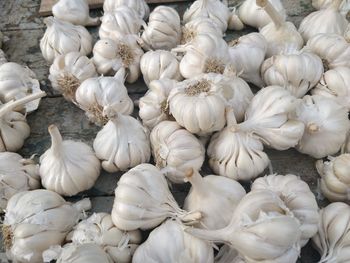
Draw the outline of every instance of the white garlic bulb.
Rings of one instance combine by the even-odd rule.
[[[141,123],[133,117],[117,113],[113,111],[109,117],[109,121],[107,123],[97,135],[93,143],[93,147],[96,153],[96,155],[102,162],[102,168],[108,172],[124,171],[139,164],[148,162],[150,158],[151,154],[149,138],[149,133],[147,129],[143,127]]]
[[[318,10],[328,8],[334,4],[334,1],[332,0],[312,0],[312,6]],[[345,16],[347,15],[350,9],[349,1],[347,0],[342,0],[342,3],[340,4],[339,11]]]
[[[170,7],[161,5],[156,7],[151,13],[149,19],[148,25],[143,25],[144,29],[141,38],[142,38],[141,45],[144,49],[149,50],[155,50],[159,49],[166,50],[170,50],[175,47],[180,43],[181,39],[181,31],[180,18],[176,10]]]
[[[97,73],[94,65],[90,59],[86,56],[82,55],[78,52],[69,52],[69,53],[62,55],[57,56],[54,61],[50,68],[50,72],[49,79],[54,90],[59,91],[67,100],[71,101],[75,101],[75,93],[77,89],[84,80],[97,76]]]
[[[104,13],[105,12],[112,12],[116,9],[121,6],[127,6],[133,9],[138,13],[139,17],[145,20],[148,18],[150,11],[149,7],[146,2],[145,0],[132,0],[134,1],[126,0],[105,0],[103,6]]]
[[[264,61],[261,67],[261,74],[266,85],[277,85],[283,87],[291,92],[292,95],[299,98],[303,97],[312,88],[317,85],[323,74],[323,67],[322,60],[316,55],[307,51],[293,51],[273,56]]]
[[[105,77],[103,76],[94,78],[90,78],[81,83],[75,94],[76,102],[80,108],[84,110],[89,120],[97,125],[102,126],[108,122],[108,116],[105,115],[106,111],[111,112],[116,112],[122,114],[129,115],[133,112],[134,106],[133,102],[128,95],[127,89],[124,84],[125,74],[125,69],[121,67],[114,77]]]
[[[320,222],[318,232],[312,239],[314,247],[318,250],[321,255],[321,258],[319,262],[325,263],[328,262],[337,262],[342,263],[349,262],[350,258],[349,253],[350,231],[350,226],[348,223],[350,219],[350,206],[342,202],[335,202],[337,203],[332,203],[326,207],[320,210]]]
[[[69,22],[76,25],[89,26],[94,26],[99,24],[99,18],[91,18],[89,15],[89,8],[87,0],[73,0],[75,1],[67,0],[59,0],[52,8],[52,12],[55,18],[57,18],[63,21]]]
[[[267,44],[266,40],[262,34],[258,33],[252,33],[245,35],[236,40],[229,42],[229,51],[232,65],[235,67],[236,71],[240,73],[240,77],[246,81],[254,84],[259,87],[263,87],[264,84],[261,78],[260,71],[261,66],[264,61],[267,49]]]
[[[188,211],[198,211],[202,214],[202,218],[199,223],[198,227],[212,230],[224,228],[230,223],[232,215],[236,207],[246,193],[243,187],[237,182],[231,179],[222,176],[212,175],[208,175],[203,178],[198,172],[191,169],[186,175],[186,181],[190,182],[192,186],[190,191],[185,200],[184,205],[184,209]]]
[[[142,120],[143,124],[151,130],[159,123],[163,121],[171,119],[171,116],[169,112],[168,102],[167,102],[169,94],[175,85],[176,81],[168,79],[162,79],[158,80],[155,80],[149,83],[149,89],[144,96],[140,98],[139,103],[139,115]]]
[[[0,102],[5,103],[15,99],[17,100],[28,95],[32,94],[41,93],[40,85],[35,73],[27,67],[24,67],[16,63],[8,62],[0,65]],[[40,102],[40,98],[26,103],[24,107],[15,110],[20,110],[24,108],[27,113],[34,111],[38,108]]]
[[[43,37],[40,42],[40,48],[43,56],[47,61],[52,63],[57,56],[60,55],[75,51],[80,53],[83,55],[87,55],[91,53],[92,47],[92,38],[89,32],[83,26],[79,26],[71,24],[67,22],[62,21],[53,17],[49,17],[44,19],[44,23],[46,24],[47,28]]]
[[[239,7],[238,12],[240,20],[245,24],[259,29],[265,26],[271,22],[271,19],[262,8],[257,5],[256,4],[256,0],[245,0]],[[281,0],[269,0],[276,10],[280,15],[283,20],[285,20],[287,16]]]
[[[228,22],[228,29],[232,30],[236,30],[239,31],[243,29],[244,28],[244,24],[243,23],[239,17],[238,10],[235,6],[231,12],[230,11],[230,16]]]
[[[114,75],[120,68],[124,68],[127,74],[126,79],[128,83],[133,83],[139,78],[140,74],[140,62],[143,52],[136,40],[135,36],[130,35],[122,38],[117,41],[113,41],[112,39],[104,39],[97,41],[93,49],[93,56],[92,60],[96,67],[98,73],[105,75]]]
[[[4,64],[8,62],[5,54],[3,50],[1,48],[0,50],[0,67],[3,63]],[[1,47],[1,43],[0,45]]]
[[[347,133],[350,128],[350,124],[348,117],[347,109],[339,104],[333,99],[317,95],[311,96],[306,95],[298,104],[296,108],[296,119],[297,119],[305,124],[305,132],[296,148],[301,152],[309,155],[315,158],[322,158],[337,153],[345,141]]]
[[[179,63],[178,59],[175,55],[168,51],[162,50],[158,50],[154,51],[149,51],[144,54],[141,59],[140,64],[141,71],[145,82],[148,87],[151,81],[166,78],[180,81],[182,78],[179,68]]]
[[[133,258],[133,263],[143,263],[147,258],[147,262],[187,262],[214,263],[214,252],[209,242],[204,241],[189,234],[184,231],[184,226],[179,222],[175,220],[168,220],[152,231],[146,241],[138,247]]]
[[[58,129],[55,125],[50,125],[48,129],[51,137],[51,146],[40,158],[40,175],[43,187],[49,190],[51,190],[63,196],[73,196],[80,192],[90,189],[95,183],[100,174],[100,163],[91,148],[91,147],[84,143],[70,140],[63,141]]]
[[[168,178],[175,183],[184,183],[185,175],[188,169],[192,168],[199,171],[205,159],[205,148],[197,138],[192,134],[173,121],[163,121],[153,128],[150,137],[153,156],[156,163],[157,167],[162,168]]]
[[[0,155],[0,210],[5,210],[8,200],[14,195],[19,192],[40,188],[40,184],[39,167],[32,159],[25,159],[17,153],[5,152],[1,152]]]
[[[64,240],[67,234],[80,219],[82,219],[85,211],[91,208],[91,203],[89,199],[84,199],[74,204],[68,203],[57,193],[47,190],[40,189],[31,191],[17,193],[9,201],[6,210],[3,229],[4,239],[7,257],[15,262],[39,263],[43,262],[42,253],[51,246],[60,245]]]
[[[123,175],[118,182],[118,185],[115,191],[115,198],[111,215],[114,224],[120,229],[128,231],[135,230],[139,228],[143,230],[151,229],[157,226],[168,218],[177,218],[187,224],[192,224],[197,222],[201,217],[200,212],[188,212],[180,209],[169,189],[167,181],[163,174],[154,166],[150,164],[140,164]]]

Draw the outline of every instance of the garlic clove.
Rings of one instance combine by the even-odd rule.
[[[140,18],[144,19],[145,20],[148,18],[150,11],[149,7],[146,2],[145,0],[136,0],[132,1],[126,0],[105,0],[103,6],[104,13],[105,12],[112,12],[121,6],[127,6],[131,8],[137,12]]]
[[[239,17],[238,14],[238,10],[235,8],[231,11],[230,16],[228,22],[228,29],[232,30],[236,30],[239,31],[243,29],[244,28],[244,24],[243,23]]]

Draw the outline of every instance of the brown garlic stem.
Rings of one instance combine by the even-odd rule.
[[[312,134],[313,133],[315,133],[319,131],[320,129],[320,128],[317,124],[313,123],[311,123],[307,125],[307,131]]]
[[[274,7],[268,0],[256,0],[256,5],[262,7],[271,19],[277,28],[280,28],[285,22],[281,16]]]
[[[53,153],[58,154],[62,151],[61,150],[63,140],[61,135],[56,125],[50,125],[48,128],[49,133],[51,137],[51,148],[53,152]]]
[[[203,178],[199,173],[198,171],[194,171],[192,167],[191,169],[187,171],[185,175],[188,182],[189,181],[191,184],[193,189],[200,195],[205,195],[206,193],[206,186],[204,182]]]

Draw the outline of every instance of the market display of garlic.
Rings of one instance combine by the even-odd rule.
[[[201,218],[201,214],[196,211],[190,212],[180,209],[174,198],[169,190],[167,180],[158,168],[150,164],[141,164],[125,173],[119,180],[118,185],[115,191],[115,198],[111,215],[114,224],[120,229],[128,231],[135,230],[139,228],[142,230],[151,229],[159,225],[168,218],[176,218],[187,224],[194,224]]]
[[[57,18],[63,21],[69,22],[76,25],[87,26],[94,26],[99,24],[99,18],[93,18],[89,16],[89,8],[87,0],[73,0],[75,1],[67,0],[59,0],[52,8],[52,12],[55,18]]]
[[[25,191],[32,190],[36,189],[40,187],[39,166],[31,159],[25,159],[17,153],[5,152],[1,152],[0,155],[0,209],[1,211],[5,210],[8,201],[11,197],[17,193]]]
[[[91,53],[92,47],[92,38],[89,32],[82,26],[74,25],[68,22],[62,21],[53,17],[48,17],[44,19],[44,23],[46,24],[47,28],[43,37],[40,41],[40,48],[43,56],[48,62],[52,63],[57,56],[65,54],[76,51],[83,55],[87,55]]]
[[[75,94],[76,103],[80,108],[84,110],[89,120],[99,126],[105,125],[109,119],[106,115],[106,111],[129,115],[133,112],[134,106],[133,102],[128,95],[127,89],[124,84],[125,76],[125,71],[122,67],[115,75],[114,77],[106,77],[102,76],[94,78],[90,78],[81,83]]]
[[[345,141],[347,133],[350,128],[350,123],[348,119],[348,113],[346,108],[338,104],[336,100],[318,95],[311,96],[307,95],[300,102],[296,107],[296,119],[304,123],[305,125],[305,131],[296,148],[302,153],[307,154],[315,158],[322,158],[337,153]]]
[[[214,252],[209,242],[197,238],[185,232],[182,223],[175,220],[168,220],[154,230],[153,230],[146,241],[138,247],[133,258],[133,263],[143,263],[146,258],[148,262],[193,262],[210,263],[214,262]]]
[[[43,262],[42,252],[54,245],[61,245],[67,234],[79,220],[84,217],[84,212],[92,207],[89,199],[84,199],[74,204],[68,203],[57,193],[47,190],[40,190],[21,192],[11,197],[7,205],[5,217],[3,225],[3,234],[7,257],[14,262],[19,262],[38,263]]]
[[[145,20],[148,18],[150,11],[149,7],[145,1],[146,0],[132,0],[134,1],[126,0],[105,0],[103,6],[104,13],[105,12],[112,12],[121,6],[127,6],[133,9],[138,13],[139,17]]]
[[[83,55],[78,52],[71,52],[66,54],[57,56],[54,61],[50,68],[50,73],[48,77],[51,83],[53,89],[61,93],[67,100],[71,101],[75,101],[75,94],[77,89],[84,80],[97,76],[97,73],[94,65],[91,60],[87,57]]]

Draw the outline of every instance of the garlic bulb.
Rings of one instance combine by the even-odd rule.
[[[83,55],[87,55],[91,53],[92,47],[92,38],[89,32],[85,28],[81,26],[77,26],[64,21],[62,21],[53,17],[49,17],[44,19],[44,23],[46,24],[47,28],[45,33],[43,37],[40,42],[40,48],[43,56],[49,63],[53,62],[55,58],[59,55],[65,54],[76,51]]]
[[[335,2],[332,0],[312,0],[312,6],[317,9],[320,10],[320,9],[324,9],[328,8],[334,4],[333,2]],[[350,6],[348,0],[343,0],[341,4],[340,3],[339,11],[345,16],[346,16],[350,9]]]
[[[16,63],[8,62],[0,65],[0,102],[5,103],[15,99],[17,100],[28,95],[32,94],[41,93],[40,85],[35,73],[27,67],[24,67]],[[39,99],[33,100],[25,104],[24,108],[27,113],[34,111],[38,108],[40,101],[40,97]],[[15,110],[22,110],[20,108]]]
[[[127,89],[124,84],[125,72],[124,68],[120,68],[114,77],[104,77],[104,76],[88,79],[83,82],[76,91],[75,98],[76,96],[76,102],[80,108],[84,110],[89,120],[97,125],[102,126],[108,122],[109,118],[105,115],[106,111],[129,115],[133,112],[134,106],[133,102],[128,95]]]
[[[97,73],[94,65],[90,59],[86,56],[82,55],[78,52],[71,52],[64,55],[60,55],[56,57],[53,63],[50,68],[50,75],[48,77],[54,90],[61,92],[65,98],[70,101],[75,101],[75,93],[77,89],[84,80],[97,76]]]
[[[256,0],[245,0],[239,7],[238,12],[240,20],[245,24],[259,29],[265,26],[271,22],[271,18],[270,17],[261,7],[256,4]],[[269,0],[279,14],[283,20],[285,20],[287,16],[281,0]]]
[[[236,40],[229,42],[229,51],[232,65],[235,67],[236,71],[240,73],[240,77],[249,82],[259,87],[263,87],[264,84],[261,78],[260,71],[261,66],[264,61],[267,49],[267,44],[266,40],[262,34],[256,33],[251,33],[246,35],[245,35]]]
[[[142,124],[137,120],[130,116],[129,116],[113,112],[111,115],[107,115],[110,119],[100,132],[99,131],[93,143],[93,147],[96,153],[96,155],[102,162],[102,168],[108,172],[124,171],[139,164],[148,162],[150,158],[151,153],[150,149],[149,134],[148,130],[142,126]]]
[[[0,152],[8,151],[15,152],[23,147],[24,141],[30,134],[30,128],[26,121],[26,116],[14,110],[15,109],[22,106],[27,103],[35,100],[45,96],[45,92],[40,92],[22,98],[15,101],[11,101],[4,104],[0,104]]]
[[[290,22],[286,22],[282,17],[276,10],[268,0],[256,0],[256,4],[262,8],[268,14],[272,21],[260,29],[260,33],[264,36],[268,44],[267,49],[266,58],[270,57],[274,55],[277,55],[291,48],[291,47],[298,50],[302,48],[304,44],[303,38],[302,37],[297,30],[294,24]]]
[[[153,128],[150,137],[153,156],[158,168],[164,168],[165,175],[174,183],[184,183],[185,175],[188,169],[192,168],[199,171],[205,159],[205,148],[197,138],[189,132],[173,121],[163,121]]]
[[[175,55],[168,51],[162,50],[157,50],[155,51],[149,51],[144,54],[141,59],[140,64],[141,71],[145,82],[148,87],[149,83],[154,80],[165,79],[163,78],[177,80],[179,81],[183,79],[179,70],[179,62]]]
[[[261,71],[262,78],[267,85],[277,85],[283,87],[291,92],[292,95],[299,98],[303,97],[312,88],[317,85],[323,74],[323,67],[322,60],[316,55],[307,51],[293,51],[270,57],[262,64]]]
[[[337,262],[342,263],[349,262],[350,258],[349,253],[350,231],[350,227],[348,223],[350,219],[350,207],[346,204],[341,202],[337,202],[331,204],[324,208],[320,210],[320,222],[318,232],[312,239],[314,247],[318,250],[321,255],[321,259],[319,262],[323,263],[330,262]]]
[[[168,79],[163,79],[159,80],[155,80],[149,83],[149,89],[145,95],[139,99],[139,115],[142,120],[144,126],[145,126],[151,130],[159,123],[162,121],[171,119],[171,116],[169,112],[168,104],[167,100],[170,92],[176,84],[176,81]]]
[[[145,1],[146,0],[132,0],[134,1],[126,0],[105,0],[103,5],[103,9],[105,13],[108,12],[112,12],[121,6],[127,6],[133,9],[138,13],[139,17],[145,20],[148,18],[150,11],[149,7]]]
[[[321,58],[324,64],[325,71],[338,67],[350,67],[350,45],[345,38],[339,35],[333,34],[318,34],[308,40],[305,48],[309,49]]]
[[[349,186],[350,182],[349,180],[350,176],[348,170],[349,172],[350,160],[350,154],[342,154],[337,157],[328,157],[328,161],[318,160],[316,163],[316,167],[318,172],[321,177],[320,184],[320,188],[323,195],[328,199],[333,202],[338,201],[343,201],[345,202],[349,200]]]
[[[135,36],[129,35],[131,36],[126,36],[116,42],[111,39],[105,39],[97,41],[94,47],[93,52],[93,56],[92,60],[95,65],[97,69],[97,72],[103,75],[114,75],[120,68],[124,68],[127,72],[126,79],[128,83],[133,83],[139,78],[140,74],[140,62],[143,52],[137,43]]]
[[[55,18],[57,18],[63,21],[69,22],[76,25],[89,26],[94,26],[99,24],[99,18],[91,18],[89,15],[89,8],[87,0],[73,0],[75,1],[67,0],[59,0],[52,8],[52,12]]]
[[[191,169],[186,175],[186,180],[191,183],[192,187],[184,203],[184,209],[188,211],[198,211],[202,214],[202,218],[198,225],[198,227],[212,230],[224,228],[230,223],[232,215],[236,207],[246,193],[243,187],[238,182],[222,176],[208,175],[203,178],[198,172]]]
[[[1,152],[0,155],[0,210],[5,210],[8,200],[14,195],[19,192],[36,189],[40,187],[39,166],[31,159],[25,159],[17,153],[5,152]]]
[[[113,10],[109,12],[105,12],[101,19],[102,22],[99,31],[99,35],[101,39],[106,39],[110,38],[116,41],[120,38],[122,38],[126,35],[132,34],[136,34],[140,31],[141,25],[143,21],[135,10],[125,5],[122,5]]]
[[[4,64],[8,62],[6,58],[6,56],[3,50],[1,48],[0,51],[0,67],[3,63]],[[1,43],[0,45],[1,47]]]
[[[322,158],[337,153],[345,141],[347,133],[350,128],[350,122],[349,124],[347,109],[336,102],[335,100],[317,95],[312,96],[305,96],[296,107],[296,118],[305,124],[305,130],[304,134],[296,148],[299,152],[307,154],[315,158]]]
[[[319,95],[330,98],[336,99],[339,104],[345,107],[350,111],[350,68],[344,67],[336,67],[336,68],[329,70],[323,74],[322,78],[318,84],[315,88],[311,90],[312,95]]]
[[[126,263],[130,262],[133,254],[138,245],[141,241],[141,234],[139,230],[131,231],[128,232],[120,230],[113,225],[111,214],[101,213],[94,214],[92,216],[78,223],[68,235],[66,239],[74,244],[82,245],[84,244],[91,243],[96,244],[104,248],[104,249],[111,257],[115,262]]]
[[[42,252],[54,245],[60,245],[64,240],[66,235],[81,218],[83,218],[84,211],[91,208],[91,204],[89,199],[84,199],[74,204],[68,203],[57,193],[47,190],[40,189],[31,191],[18,193],[11,198],[7,205],[3,228],[4,239],[7,257],[14,262],[19,262],[38,263],[43,262],[42,256]]]
[[[214,262],[214,252],[209,242],[204,241],[189,234],[184,231],[184,226],[179,222],[175,220],[167,220],[166,222],[152,231],[146,241],[138,247],[133,258],[133,263],[143,263],[147,258],[147,262],[191,262],[210,263]]]
[[[232,30],[236,30],[239,31],[243,29],[244,28],[244,24],[243,23],[239,17],[238,12],[238,10],[234,7],[230,14],[230,16],[228,22],[228,29]]]
[[[80,192],[90,189],[95,183],[100,173],[100,163],[91,148],[91,147],[84,143],[70,140],[63,141],[58,129],[55,125],[50,125],[48,129],[51,137],[51,148],[46,151],[40,158],[40,175],[43,187],[49,190],[51,190],[63,196],[73,196]]]
[[[339,12],[339,7],[343,0],[333,0],[331,5],[326,8],[313,12],[304,18],[301,22],[299,27],[299,31],[305,41],[307,41],[314,36],[320,33],[336,34],[340,35],[344,34],[348,26],[348,22],[344,15]]]
[[[251,191],[262,190],[266,189],[275,192],[300,222],[301,240],[301,246],[305,246],[309,239],[316,234],[319,220],[318,207],[315,196],[311,191],[307,183],[306,183],[298,177],[292,174],[285,175],[269,175],[255,180],[251,187]]]
[[[200,212],[188,212],[180,209],[169,189],[167,181],[162,173],[154,166],[150,164],[141,164],[125,173],[118,182],[118,186],[115,191],[115,198],[112,211],[112,219],[114,224],[120,229],[128,231],[135,230],[139,228],[143,230],[154,228],[168,218],[177,218],[187,224],[192,224],[197,222],[201,217]]]
[[[170,7],[166,6],[157,6],[150,15],[148,25],[143,25],[144,29],[141,38],[142,38],[141,45],[144,49],[149,50],[155,50],[159,49],[166,50],[170,50],[175,47],[180,43],[181,39],[181,31],[180,18],[176,10]]]

